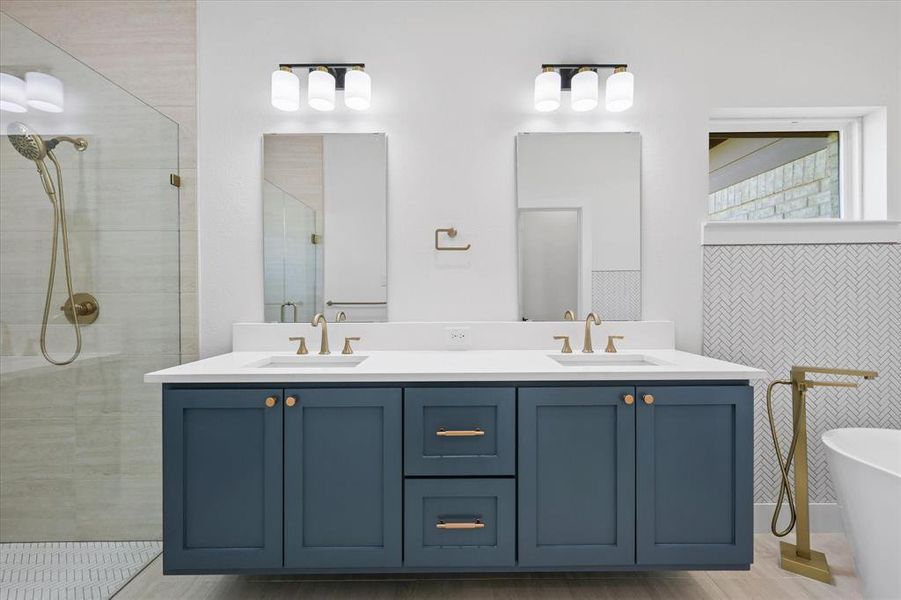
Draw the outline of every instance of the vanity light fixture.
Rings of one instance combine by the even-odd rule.
[[[627,110],[633,105],[634,93],[634,78],[633,74],[627,71],[625,66],[615,67],[613,74],[609,76],[606,83],[605,98],[606,109],[611,112],[621,112]]]
[[[549,66],[544,66],[541,73],[535,78],[534,89],[534,101],[535,109],[541,112],[550,112],[555,110],[560,107],[561,87],[561,75]]]
[[[344,82],[344,102],[347,107],[359,111],[366,110],[370,107],[371,99],[371,79],[362,66],[355,66],[346,72]]]
[[[626,64],[542,64],[542,72],[535,78],[534,95],[535,109],[541,112],[549,112],[559,108],[561,91],[571,91],[571,106],[574,111],[581,112],[593,110],[598,104],[598,69],[612,69],[613,73],[607,78],[605,105],[608,111],[615,112],[624,111],[632,106],[634,94],[634,76],[628,72]]]
[[[25,77],[27,102],[27,106],[46,112],[59,113],[64,111],[64,90],[62,81],[54,76],[40,72],[32,71],[26,73]]]
[[[308,103],[313,109],[321,111],[332,111],[335,107],[336,82],[335,78],[326,67],[318,67],[309,73],[308,84]]]
[[[571,83],[571,106],[574,111],[581,112],[595,109],[598,104],[598,73],[586,67],[582,67],[578,71],[572,78]]]
[[[300,84],[299,79],[289,67],[281,67],[271,74],[271,103],[274,107],[284,111],[295,111],[299,109],[300,105]]]
[[[23,113],[27,110],[26,106],[27,100],[25,81],[18,77],[7,73],[0,73],[0,110],[15,113]]]
[[[335,107],[336,90],[344,90],[344,104],[353,110],[367,110],[371,105],[371,78],[365,71],[365,63],[288,63],[279,65],[279,69],[272,73],[271,86],[271,102],[274,107],[286,111],[297,111],[300,106],[300,82],[293,69],[305,69],[309,70],[307,94],[307,102],[313,109],[321,111],[332,111]]]

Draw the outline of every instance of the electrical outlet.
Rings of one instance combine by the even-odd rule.
[[[471,346],[470,327],[445,327],[446,335],[446,344],[448,348],[459,349],[469,348]]]

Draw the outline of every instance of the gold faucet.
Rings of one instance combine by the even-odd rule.
[[[861,377],[866,380],[876,379],[877,371],[801,366],[792,366],[789,379],[772,381],[767,388],[766,399],[769,422],[781,478],[776,506],[771,523],[771,531],[778,537],[783,537],[796,529],[796,544],[780,542],[780,566],[785,570],[827,583],[831,582],[831,573],[825,554],[811,549],[808,486],[808,466],[806,408],[806,391],[815,387],[833,387],[856,388],[859,384],[848,381],[816,381],[807,379],[808,374],[824,374],[853,377]],[[773,410],[772,393],[775,385],[790,385],[792,392],[792,435],[786,456],[783,456],[779,442]],[[787,501],[790,515],[788,525],[780,531],[777,524],[784,497]],[[788,473],[794,461],[795,490],[793,495]]]
[[[288,337],[289,341],[298,341],[299,343],[298,350],[297,348],[296,354],[300,355],[304,355],[308,354],[308,350],[305,341],[305,337]]]
[[[347,318],[345,312],[343,311],[339,311],[336,316],[336,318],[335,322],[338,323],[342,322],[346,322]]]
[[[575,320],[575,315],[573,311],[571,310],[567,310],[564,312],[563,319],[566,321],[571,321]]]
[[[313,318],[311,322],[311,326],[315,327],[321,323],[322,327],[322,333],[320,350],[319,355],[329,355],[330,353],[328,340],[327,319],[322,313],[317,313]]]
[[[585,353],[593,353],[591,334],[591,324],[599,326],[602,322],[595,312],[590,312],[587,316],[585,321],[584,340],[582,352]]]
[[[358,337],[345,337],[344,346],[342,352],[343,355],[349,355],[353,354],[353,350],[351,344],[352,341],[359,341],[362,339]]]
[[[615,345],[615,340],[621,340],[625,337],[621,335],[608,335],[607,345],[605,351],[607,353],[617,353],[617,349]]]
[[[561,351],[561,353],[569,354],[573,352],[570,343],[570,336],[562,335],[555,335],[552,339],[559,340],[563,340],[563,345]]]

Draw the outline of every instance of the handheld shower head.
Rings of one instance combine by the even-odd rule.
[[[23,157],[36,162],[42,161],[47,155],[47,146],[41,136],[31,131],[24,123],[18,122],[13,122],[8,125],[7,131],[10,143]]]

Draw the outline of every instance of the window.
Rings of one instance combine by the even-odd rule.
[[[842,198],[840,131],[809,130],[805,131],[740,131],[710,132],[709,137],[709,176],[708,219],[712,221],[749,221],[799,219],[841,219],[844,214]]]

